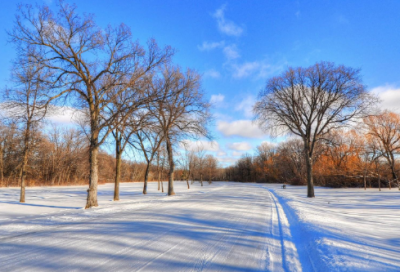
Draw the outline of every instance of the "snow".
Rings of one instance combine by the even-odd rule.
[[[305,198],[306,188],[289,186],[285,190],[276,184],[252,184],[216,182],[210,185],[205,183],[203,188],[197,182],[188,190],[185,182],[176,182],[176,196],[169,196],[157,191],[157,183],[150,183],[148,195],[141,195],[142,183],[122,183],[121,188],[121,201],[112,202],[113,184],[99,185],[99,208],[84,210],[87,186],[65,187],[41,187],[27,188],[26,204],[17,203],[20,191],[16,188],[0,188],[0,271],[43,271],[66,270],[113,271],[400,271],[400,192],[394,189],[380,192],[375,189],[338,189],[316,188],[316,199]]]

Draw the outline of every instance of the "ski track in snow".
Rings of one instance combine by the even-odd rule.
[[[112,202],[113,184],[99,185],[99,207],[87,210],[82,209],[86,196],[86,187],[41,187],[27,188],[27,204],[17,203],[19,190],[15,188],[0,188],[0,271],[235,271],[400,271],[400,216],[399,212],[400,192],[376,192],[371,189],[367,193],[357,189],[338,189],[316,188],[316,199],[305,198],[306,188],[289,186],[284,190],[277,184],[249,184],[218,182],[202,187],[197,182],[187,191],[185,182],[175,182],[177,196],[170,197],[156,191],[157,183],[149,183],[149,195],[141,195],[141,183],[125,183],[121,185],[121,201]]]

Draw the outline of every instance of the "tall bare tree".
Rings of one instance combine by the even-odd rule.
[[[137,81],[154,68],[168,61],[173,52],[170,48],[160,49],[154,40],[149,40],[147,52],[138,42],[133,42],[131,32],[127,25],[122,24],[115,28],[110,26],[104,29],[97,26],[93,19],[93,15],[77,15],[76,6],[59,1],[57,6],[59,12],[55,12],[47,6],[39,6],[35,9],[30,5],[20,5],[13,30],[9,32],[11,39],[20,51],[29,46],[35,48],[25,61],[36,63],[52,71],[53,76],[51,80],[53,90],[58,91],[58,95],[68,94],[77,99],[82,107],[87,109],[90,132],[89,157],[90,169],[88,194],[86,208],[97,206],[98,158],[99,147],[113,129],[112,125],[118,113],[111,114],[108,110],[108,105],[121,93],[135,88]],[[129,108],[129,103],[123,106]],[[121,107],[122,112],[127,109]]]
[[[152,115],[158,122],[162,131],[167,150],[169,170],[168,179],[168,195],[174,195],[174,170],[175,166],[174,157],[174,144],[178,144],[179,140],[185,137],[194,137],[209,136],[208,125],[211,119],[209,108],[209,104],[205,101],[203,92],[201,88],[200,77],[197,73],[189,69],[185,73],[181,72],[179,68],[167,67],[162,72],[162,77],[158,78],[153,81],[153,87],[159,90],[160,94],[160,99],[150,105],[149,110]]]
[[[259,126],[276,134],[290,133],[302,138],[304,146],[304,153],[307,171],[307,197],[315,197],[313,181],[313,156],[316,143],[324,138],[330,131],[350,124],[350,122],[366,116],[376,100],[371,95],[367,93],[360,77],[360,70],[328,62],[321,62],[307,68],[288,68],[282,75],[269,79],[264,90],[259,93],[258,100],[253,109]]]
[[[29,153],[31,149],[32,137],[33,131],[38,128],[38,127],[45,117],[48,109],[48,100],[46,84],[47,79],[50,75],[49,70],[35,63],[25,65],[18,60],[13,67],[12,80],[15,85],[11,88],[7,88],[5,94],[5,108],[8,112],[9,117],[13,119],[17,123],[22,125],[23,137],[23,146],[21,167],[19,180],[21,188],[20,195],[20,202],[25,202],[25,192],[28,161]]]

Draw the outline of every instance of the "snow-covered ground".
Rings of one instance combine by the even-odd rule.
[[[316,199],[305,198],[306,188],[289,186],[284,190],[278,185],[249,184],[218,182],[202,187],[196,182],[188,191],[184,182],[176,182],[176,196],[169,197],[157,191],[157,183],[149,183],[149,195],[141,195],[141,183],[126,183],[121,185],[121,201],[112,202],[113,184],[99,186],[99,207],[88,210],[81,209],[85,205],[86,187],[36,187],[27,189],[27,204],[17,203],[19,190],[15,188],[0,188],[0,271],[48,271],[63,270],[120,271],[400,271],[400,191],[393,189],[380,192],[375,189],[338,189],[316,188]]]

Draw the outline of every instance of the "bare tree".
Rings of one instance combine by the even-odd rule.
[[[360,70],[327,62],[321,62],[307,68],[289,68],[280,76],[269,79],[264,90],[261,91],[253,110],[256,115],[256,119],[260,127],[275,134],[288,133],[301,137],[304,145],[304,153],[307,171],[307,197],[315,197],[314,191],[313,176],[314,149],[317,142],[321,140],[332,130],[348,125],[352,121],[366,116],[376,100],[366,92],[365,87],[361,82]]]
[[[159,90],[160,94],[160,99],[150,105],[149,110],[154,118],[158,121],[163,133],[164,140],[166,144],[168,159],[169,170],[168,179],[168,195],[174,195],[174,170],[175,166],[173,145],[179,142],[179,139],[186,137],[192,137],[209,136],[207,125],[210,121],[209,104],[204,101],[204,95],[200,85],[200,76],[193,71],[189,70],[185,73],[182,73],[179,68],[168,67],[162,71],[162,77],[154,80],[153,87]]]
[[[20,197],[20,202],[25,202],[25,192],[28,161],[29,153],[31,149],[32,137],[33,131],[38,128],[38,127],[45,117],[48,107],[46,84],[47,79],[50,75],[48,70],[36,64],[25,65],[17,61],[14,66],[12,76],[12,80],[15,85],[11,88],[7,88],[5,94],[5,108],[8,112],[9,117],[13,119],[17,123],[22,124],[23,136],[23,148],[20,175],[20,184],[21,188]]]
[[[143,194],[147,194],[148,177],[151,164],[159,149],[164,139],[163,136],[164,135],[162,130],[154,124],[147,124],[146,127],[137,131],[134,138],[128,141],[132,146],[142,151],[143,154],[146,161],[146,168],[144,177],[144,181]]]
[[[213,177],[216,175],[216,172],[218,165],[217,159],[212,155],[211,154],[207,154],[205,158],[205,164],[208,174],[208,181],[210,185],[212,182]]]
[[[82,107],[88,110],[90,131],[89,160],[90,165],[89,186],[86,208],[97,206],[98,158],[99,147],[105,140],[112,130],[112,125],[118,113],[111,114],[108,109],[108,105],[121,93],[135,88],[137,82],[152,69],[169,60],[173,52],[170,48],[160,49],[154,40],[149,40],[147,53],[137,42],[133,42],[130,29],[124,23],[115,28],[109,27],[102,29],[95,24],[92,15],[79,16],[76,11],[76,6],[67,4],[61,1],[57,5],[59,9],[57,13],[46,6],[35,8],[29,5],[24,6],[20,5],[13,30],[9,33],[12,42],[16,44],[19,50],[29,47],[35,48],[25,61],[36,63],[52,71],[53,76],[51,81],[54,90],[58,91],[57,96],[68,94],[75,97]],[[129,103],[123,106],[129,108]],[[124,111],[125,107],[119,110]]]
[[[374,143],[381,156],[385,158],[389,165],[392,175],[393,181],[397,182],[398,187],[400,188],[396,171],[396,157],[400,152],[400,116],[395,113],[386,111],[381,114],[376,116],[370,116],[364,119],[364,121],[367,126],[368,130],[368,134],[373,138],[370,142]]]

